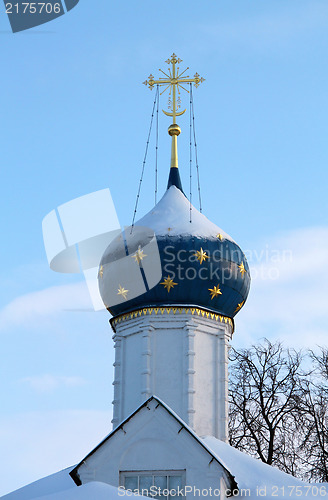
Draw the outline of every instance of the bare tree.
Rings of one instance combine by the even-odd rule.
[[[310,355],[313,365],[313,369],[310,378],[302,379],[302,397],[299,403],[299,417],[302,422],[303,432],[303,440],[300,446],[302,451],[303,461],[307,469],[305,476],[308,480],[323,482],[328,482],[328,349],[320,346],[318,354],[310,350]]]
[[[250,454],[268,464],[275,465],[286,472],[296,476],[303,475],[303,463],[299,455],[301,451],[301,445],[304,441],[302,435],[298,432],[299,422],[299,402],[302,397],[302,388],[301,379],[305,376],[301,368],[303,353],[290,349],[285,349],[280,342],[273,343],[265,339],[263,344],[254,345],[248,349],[236,350],[231,348],[230,357],[230,444],[235,447]]]

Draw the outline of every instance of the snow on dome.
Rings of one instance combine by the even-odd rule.
[[[170,236],[185,236],[189,235],[199,237],[215,237],[220,233],[227,240],[234,241],[231,237],[215,224],[210,221],[194,207],[190,203],[181,191],[176,186],[171,186],[165,193],[161,199],[151,211],[138,221],[136,223],[137,226],[151,227],[157,236],[168,234],[168,227]],[[190,220],[190,206],[191,208],[191,223]]]

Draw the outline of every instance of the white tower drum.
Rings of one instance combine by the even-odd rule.
[[[154,394],[167,403],[199,436],[212,435],[224,441],[228,438],[227,420],[228,404],[228,343],[231,337],[233,328],[231,320],[218,314],[194,307],[153,307],[141,309],[131,313],[121,315],[112,321],[112,326],[115,330],[115,363],[113,428],[117,426],[142,402]]]

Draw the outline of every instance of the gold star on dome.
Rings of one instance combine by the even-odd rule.
[[[235,311],[236,312],[238,312],[243,306],[245,301],[241,301],[243,302],[239,303]]]
[[[220,232],[219,234],[218,232],[217,237],[220,241],[223,241],[224,237],[223,236]]]
[[[98,278],[103,278],[104,269],[102,264],[99,269],[98,276]]]
[[[244,274],[246,271],[244,265],[244,264],[242,261],[241,263],[238,267],[243,277],[244,275]]]
[[[120,285],[119,284],[118,292],[117,294],[122,296],[126,301],[127,299],[127,295],[129,291],[130,290],[127,290],[123,287]]]
[[[140,264],[141,261],[147,256],[141,248],[139,244],[138,250],[130,257],[134,258],[137,263]]]
[[[197,252],[193,255],[196,256],[197,256],[197,261],[198,259],[201,265],[203,261],[206,261],[206,259],[209,259],[209,256],[207,256],[206,251],[205,253],[201,247],[200,251],[195,251]]]
[[[219,296],[217,295],[222,295],[222,292],[220,291],[219,284],[216,287],[215,285],[213,289],[208,289],[210,292],[211,296],[211,300],[215,297]]]
[[[166,277],[162,283],[159,283],[164,286],[165,290],[166,288],[169,294],[171,288],[174,288],[175,285],[177,285],[177,283],[173,282],[173,280],[170,276]]]

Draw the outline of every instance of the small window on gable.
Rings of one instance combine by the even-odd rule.
[[[184,492],[185,484],[185,470],[175,470],[173,471],[124,471],[120,472],[120,486],[132,491],[141,495],[163,500],[184,500],[185,498]]]

